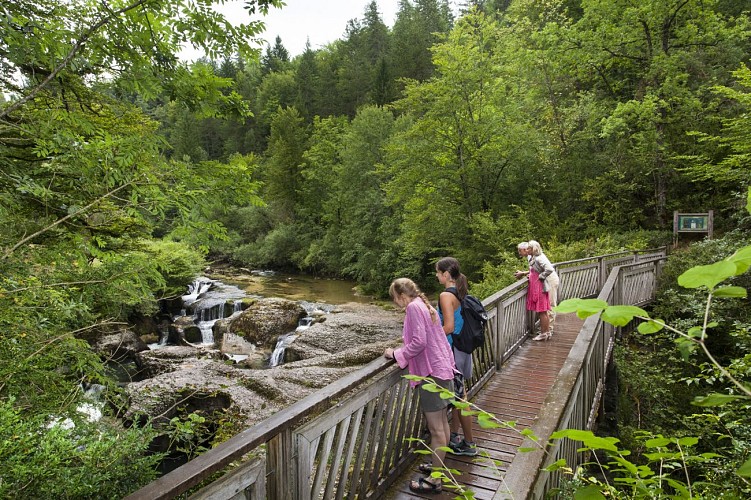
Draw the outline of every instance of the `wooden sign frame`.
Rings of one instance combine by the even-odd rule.
[[[677,241],[678,233],[706,233],[711,240],[713,234],[713,209],[705,213],[690,213],[674,212],[673,227],[674,240]]]

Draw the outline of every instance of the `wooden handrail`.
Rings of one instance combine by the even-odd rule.
[[[379,358],[362,368],[357,370],[282,410],[262,422],[247,429],[182,466],[159,478],[126,497],[126,500],[151,500],[172,498],[188,490],[216,471],[220,470],[233,461],[238,459],[281,432],[293,426],[305,417],[318,412],[331,404],[332,400],[342,395],[390,367],[398,368],[391,359]]]

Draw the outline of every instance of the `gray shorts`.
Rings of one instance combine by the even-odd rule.
[[[425,390],[420,390],[420,406],[423,412],[427,413],[441,410],[447,407],[450,403],[452,399],[441,399],[440,394]],[[444,380],[433,378],[436,384],[437,385],[446,389],[453,393],[453,380]]]
[[[470,382],[472,375],[473,368],[472,355],[459,350],[453,347],[453,353],[456,367],[462,374],[464,378],[465,384],[464,382],[465,388],[468,391]]]

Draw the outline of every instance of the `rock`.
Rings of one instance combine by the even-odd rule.
[[[198,357],[198,350],[190,346],[165,346],[157,349],[141,352],[138,357],[139,365],[146,377],[155,377],[165,373],[169,373],[176,370],[180,366],[187,360],[191,360]]]
[[[192,317],[188,316],[180,316],[170,325],[169,334],[169,343],[181,345],[186,341],[193,343],[202,343],[202,335],[199,327],[195,323]]]
[[[260,347],[273,348],[279,336],[294,331],[297,327],[300,319],[306,316],[306,311],[299,303],[285,299],[273,298],[257,300],[241,313],[230,321],[229,330],[234,333],[241,336]]]
[[[248,342],[242,337],[231,333],[227,333],[222,336],[222,342],[218,344],[219,348],[222,353],[249,355],[256,352],[256,346],[250,342]]]
[[[332,311],[325,322],[316,323],[298,333],[299,337],[289,349],[293,356],[304,358],[297,361],[291,361],[277,367],[261,369],[261,365],[268,358],[269,350],[257,349],[245,360],[235,364],[229,361],[215,361],[210,358],[220,352],[214,349],[174,346],[138,353],[144,370],[153,376],[149,379],[134,382],[125,387],[130,401],[126,419],[140,422],[152,417],[160,426],[190,407],[202,409],[220,407],[242,420],[241,425],[248,426],[258,423],[292,403],[333,382],[382,355],[384,347],[399,345],[403,314],[370,305],[345,304]],[[277,299],[266,299],[251,307],[247,324],[269,315],[285,313],[289,327],[293,317],[295,326],[303,312]],[[247,334],[225,333],[221,351],[238,350],[251,350]]]
[[[123,329],[118,332],[98,337],[92,346],[93,350],[103,356],[115,360],[120,360],[128,358],[133,358],[135,354],[150,349],[133,330]]]

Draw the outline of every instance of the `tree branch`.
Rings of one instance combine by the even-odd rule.
[[[37,236],[46,232],[67,220],[87,210],[101,201],[111,196],[115,193],[119,191],[133,183],[133,181],[130,181],[116,188],[96,199],[84,207],[66,216],[43,228],[29,236],[22,239],[12,247],[6,251],[2,258],[2,261],[6,259],[16,250],[21,246]]]
[[[45,78],[45,79],[34,88],[29,93],[6,108],[0,111],[0,119],[6,117],[32,99],[48,85],[68,64],[97,30],[115,20],[118,15],[134,9],[149,2],[151,0],[137,0],[136,2],[123,8],[113,12],[110,16],[105,17],[88,28],[78,41],[75,43],[70,51],[63,59]]]

